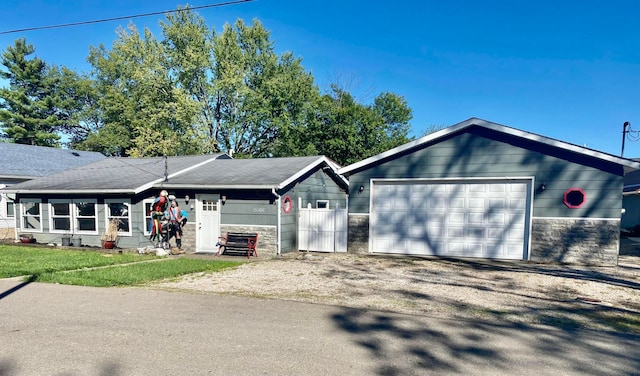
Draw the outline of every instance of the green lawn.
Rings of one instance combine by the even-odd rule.
[[[126,254],[108,254],[92,251],[60,250],[56,249],[14,245],[0,245],[0,278],[24,276],[26,280],[55,283],[103,287],[108,286],[114,286],[137,285],[152,281],[198,272],[212,272],[240,265],[242,262],[178,258],[172,259],[150,255]]]

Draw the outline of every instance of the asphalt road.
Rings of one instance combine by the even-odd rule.
[[[0,280],[0,375],[120,376],[197,375],[433,375],[454,374],[479,375],[640,375],[640,335],[633,336],[594,331],[564,331],[547,327],[505,323],[443,320],[431,317],[402,315],[292,302],[128,288],[93,288]]]

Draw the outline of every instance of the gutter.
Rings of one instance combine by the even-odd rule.
[[[277,255],[280,256],[281,254],[281,197],[278,193],[277,195],[275,188],[271,189],[272,194],[276,197],[277,201]]]

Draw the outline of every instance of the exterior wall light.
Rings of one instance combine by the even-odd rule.
[[[189,205],[190,197],[187,193],[184,198],[186,206],[187,205]]]
[[[227,197],[226,195],[222,195],[221,198],[222,205],[224,205],[226,203]]]
[[[362,193],[364,190],[364,185],[361,185],[358,190],[359,193]]]

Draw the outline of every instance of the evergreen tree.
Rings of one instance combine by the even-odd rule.
[[[56,131],[61,122],[56,113],[55,101],[51,93],[53,82],[45,62],[36,57],[28,58],[35,53],[35,48],[23,38],[15,41],[14,45],[7,48],[2,54],[2,64],[7,70],[0,70],[0,77],[9,80],[9,88],[0,88],[0,128],[2,132],[2,137],[16,143],[46,146],[57,146],[60,138]]]

